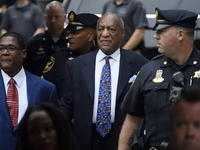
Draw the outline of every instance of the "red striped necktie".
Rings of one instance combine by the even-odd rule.
[[[18,121],[18,110],[19,106],[18,99],[18,93],[17,89],[15,85],[15,81],[12,77],[9,82],[10,85],[9,86],[7,93],[7,103],[9,110],[11,119],[13,126],[13,128],[14,130],[17,125]]]

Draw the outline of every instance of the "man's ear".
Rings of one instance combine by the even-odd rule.
[[[122,32],[121,39],[123,39],[125,35],[126,29],[124,27],[121,32]]]
[[[182,30],[178,30],[177,37],[179,41],[183,40],[185,35],[185,31],[181,29]]]
[[[95,37],[93,36],[95,36],[93,32],[91,30],[88,34],[88,40],[89,42],[93,40]]]
[[[65,13],[64,15],[65,21],[67,19],[67,15]]]
[[[22,50],[23,59],[24,58],[26,58],[27,54],[27,52],[25,48],[24,50]]]

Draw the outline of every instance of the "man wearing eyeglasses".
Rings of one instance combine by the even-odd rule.
[[[25,70],[22,66],[23,60],[26,56],[25,43],[22,37],[18,34],[14,32],[8,32],[0,37],[0,68],[1,66],[0,73],[0,150],[15,150],[15,144],[18,125],[26,110],[29,105],[35,105],[41,102],[51,102],[58,106],[56,87],[51,83],[32,74]]]

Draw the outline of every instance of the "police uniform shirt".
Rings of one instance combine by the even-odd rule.
[[[66,61],[71,60],[80,55],[77,52],[73,51],[68,48],[66,49],[61,49],[56,52],[52,55],[44,68],[42,78],[46,79],[46,80],[51,82],[52,83],[56,85],[57,89],[58,98],[60,99],[62,97],[63,91],[64,75],[65,77],[64,73],[65,65]]]
[[[192,87],[200,87],[200,54],[196,48],[194,48],[188,60],[179,69],[177,66],[171,59],[163,55],[160,55],[156,57],[147,64],[143,66],[131,88],[127,94],[125,99],[121,107],[122,110],[131,115],[145,118],[146,124],[146,143],[148,144],[149,148],[153,146],[158,147],[160,146],[161,142],[166,141],[164,142],[169,142],[170,120],[170,101],[169,103],[170,90],[172,86],[175,86],[175,82],[172,78],[172,74],[178,71],[182,72],[184,76],[184,82],[186,89]]]
[[[27,52],[27,56],[24,60],[24,62],[23,64],[25,69],[26,69],[30,72],[38,76],[42,76],[42,72],[45,66],[49,60],[52,54],[56,52],[58,50],[62,48],[67,48],[68,38],[67,39],[68,34],[69,33],[65,30],[64,29],[58,41],[56,42],[54,42],[49,33],[47,32],[49,31],[45,31],[45,33],[42,33],[35,36],[28,41],[26,45]]]

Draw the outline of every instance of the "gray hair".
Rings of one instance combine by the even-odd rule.
[[[114,13],[107,12],[109,13],[106,13],[102,16],[106,15],[110,15],[115,16],[118,18],[119,22],[119,27],[121,31],[124,27],[124,22],[121,17]],[[97,26],[99,22],[99,21],[101,18],[97,21]]]

